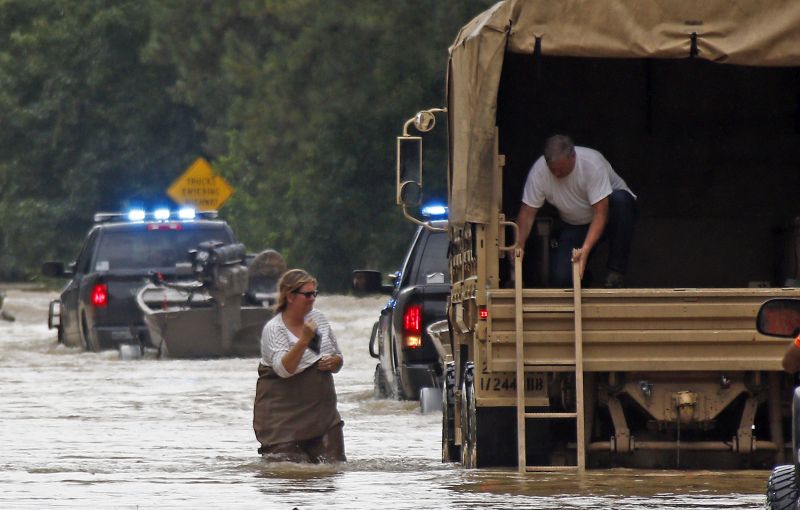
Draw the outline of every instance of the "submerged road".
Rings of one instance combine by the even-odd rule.
[[[544,509],[565,508],[662,509],[761,508],[768,473],[764,471],[728,472],[696,472],[615,470],[591,472],[581,478],[571,474],[520,474],[507,470],[468,470],[440,462],[440,413],[421,415],[417,403],[377,400],[372,397],[373,360],[366,351],[371,328],[385,299],[321,295],[315,305],[329,317],[345,355],[345,367],[335,377],[345,429],[348,463],[331,467],[265,462],[257,454],[251,422],[258,359],[160,360],[148,355],[142,360],[120,360],[117,352],[89,353],[56,344],[55,333],[46,328],[47,306],[55,293],[8,289],[5,306],[17,321],[0,321],[0,508],[223,508],[285,510],[328,509]]]

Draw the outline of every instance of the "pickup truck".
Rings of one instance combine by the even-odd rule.
[[[58,298],[50,304],[48,326],[58,330],[58,341],[72,347],[81,347],[91,351],[114,349],[133,344],[142,348],[154,346],[135,300],[137,292],[145,284],[147,276],[157,272],[167,277],[174,275],[176,262],[188,260],[188,252],[204,241],[216,241],[225,245],[235,243],[235,237],[227,223],[216,218],[216,212],[190,214],[187,210],[181,218],[176,211],[164,211],[157,216],[137,210],[128,215],[121,213],[99,213],[94,216],[95,224],[89,231],[76,261],[66,266],[60,262],[45,262],[42,267],[43,275],[53,277],[68,277],[69,281]]]
[[[370,355],[378,360],[375,370],[374,382],[375,396],[383,398],[392,396],[399,399],[419,400],[422,387],[441,387],[442,369],[438,354],[427,331],[428,325],[446,318],[446,304],[450,287],[450,277],[448,269],[448,236],[445,228],[447,220],[435,220],[429,223],[438,230],[430,230],[420,227],[416,230],[399,271],[389,275],[393,285],[380,288],[380,275],[373,271],[355,271],[356,279],[370,280],[365,275],[372,272],[374,284],[357,290],[372,292],[383,290],[391,294],[373,328],[369,344]]]

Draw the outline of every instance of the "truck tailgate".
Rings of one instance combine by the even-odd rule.
[[[787,346],[787,341],[761,335],[754,328],[758,307],[768,299],[776,297],[800,297],[800,288],[782,289],[741,288],[737,289],[629,289],[621,290],[587,289],[582,292],[583,359],[585,371],[636,371],[781,370],[781,360]],[[573,303],[572,290],[552,290],[526,289],[522,292],[525,365],[566,363],[574,357],[575,315],[567,311]],[[515,371],[515,306],[513,290],[500,289],[489,292],[488,338],[486,352],[490,370]]]

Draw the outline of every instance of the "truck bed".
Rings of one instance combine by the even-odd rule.
[[[800,288],[653,289],[586,289],[582,291],[583,363],[585,372],[760,370],[781,370],[781,361],[788,341],[760,335],[755,329],[755,319],[759,306],[766,300],[776,297],[800,297]],[[572,289],[523,289],[524,346],[526,371],[553,370],[573,371],[575,326]],[[515,372],[515,302],[513,288],[488,291],[488,306],[486,357],[488,371]]]

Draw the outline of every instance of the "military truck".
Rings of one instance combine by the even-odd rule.
[[[588,467],[685,468],[767,468],[790,456],[790,410],[793,382],[780,368],[787,341],[759,334],[752,323],[761,303],[773,297],[798,297],[797,195],[800,190],[800,23],[800,4],[770,0],[754,3],[672,1],[668,3],[508,0],[499,2],[464,26],[448,51],[446,107],[422,111],[407,121],[398,142],[397,201],[412,220],[422,192],[423,137],[439,117],[446,117],[449,145],[448,189],[451,289],[448,307],[450,361],[443,390],[445,408],[453,407],[443,421],[443,459],[459,459],[466,468],[509,464],[520,471],[583,470]],[[625,289],[597,288],[575,277],[573,288],[553,288],[548,279],[550,245],[559,220],[553,210],[541,209],[522,260],[515,220],[526,176],[547,136],[568,133],[581,145],[600,150],[639,197],[639,217]],[[605,256],[599,251],[586,270],[597,274]]]

